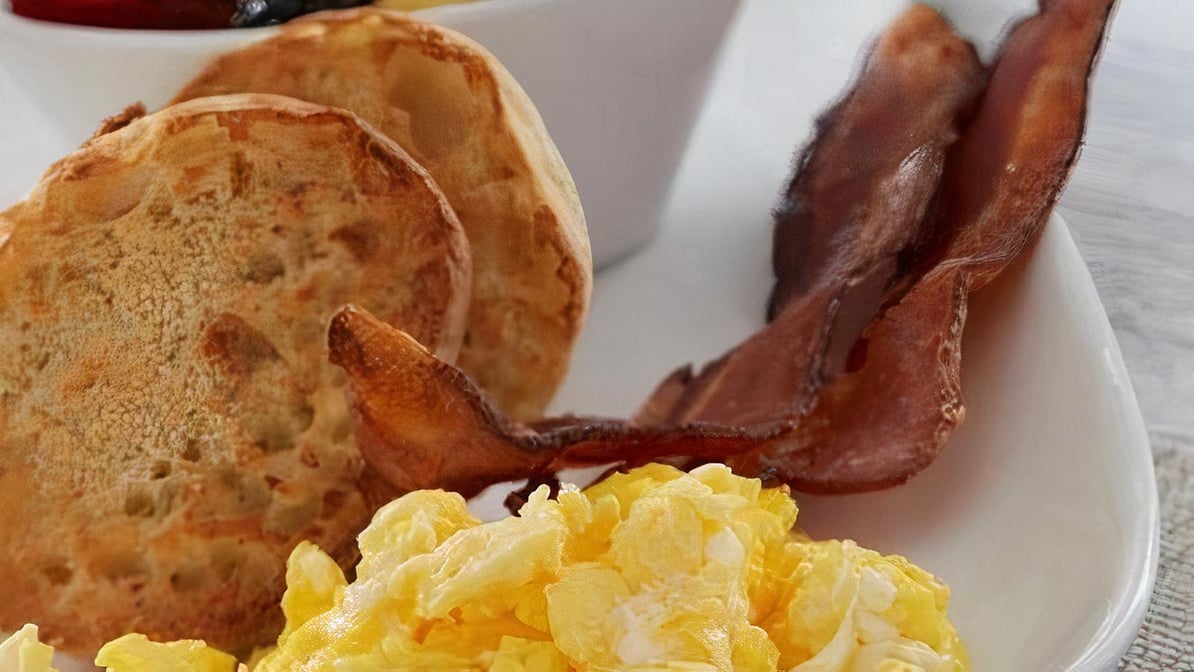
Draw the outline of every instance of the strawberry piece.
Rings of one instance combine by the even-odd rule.
[[[149,29],[201,29],[230,27],[232,17],[236,10],[237,0],[11,0],[12,11],[18,15],[41,20],[101,27]]]

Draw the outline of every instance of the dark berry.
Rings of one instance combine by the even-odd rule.
[[[236,0],[236,11],[232,19],[232,24],[239,27],[267,25],[281,23],[302,14],[329,9],[337,9],[370,4],[372,0]]]

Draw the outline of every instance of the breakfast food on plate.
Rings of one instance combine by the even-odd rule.
[[[362,302],[450,360],[460,348],[471,282],[467,240],[451,209],[428,175],[391,141],[350,113],[283,97],[253,94],[195,100],[142,118],[136,110],[109,121],[93,139],[51,167],[27,199],[0,214],[0,493],[1,628],[12,630],[32,619],[54,644],[72,652],[92,651],[105,640],[136,629],[167,639],[201,634],[218,646],[238,650],[275,626],[285,557],[299,540],[313,540],[344,564],[355,558],[355,536],[394,492],[365,472],[350,431],[340,372],[327,364],[323,338],[332,312],[347,300]]]
[[[315,15],[289,23],[270,38],[217,58],[176,96],[176,102],[207,95],[241,92],[275,93],[351,110],[389,135],[427,169],[444,192],[469,236],[474,266],[473,298],[458,366],[479,381],[503,411],[522,421],[540,416],[564,376],[590,300],[592,266],[584,218],[573,183],[536,110],[510,74],[484,48],[460,34],[392,11],[361,9]]]
[[[933,9],[917,4],[886,29],[871,50],[857,82],[842,101],[825,113],[817,123],[817,138],[796,161],[798,167],[777,212],[773,258],[779,272],[771,303],[773,321],[695,377],[682,374],[671,381],[685,380],[682,389],[663,390],[670,403],[661,403],[658,394],[646,410],[658,418],[640,414],[635,420],[675,426],[699,421],[744,427],[806,413],[823,381],[845,370],[850,348],[878,310],[898,299],[913,281],[918,252],[935,235],[926,215],[942,175],[947,151],[959,137],[966,113],[982,90],[984,71],[973,48]]]
[[[799,246],[828,281],[810,281],[790,250],[776,250],[776,321],[697,375],[684,368],[663,382],[634,421],[570,416],[524,425],[503,417],[460,372],[360,311],[343,310],[332,323],[329,339],[332,361],[346,369],[355,430],[365,460],[397,487],[445,485],[472,494],[494,483],[521,478],[540,479],[563,467],[614,463],[635,464],[666,458],[725,462],[746,476],[763,475],[811,492],[858,492],[900,484],[932,463],[963,414],[959,380],[960,342],[968,293],[982,287],[1028,249],[1041,232],[1080,147],[1089,77],[1113,4],[1112,0],[1054,0],[1010,31],[976,106],[967,114],[976,75],[969,48],[948,34],[933,10],[917,6],[893,24],[871,56],[857,87],[869,96],[849,96],[821,123],[821,134],[799,164],[777,229],[776,244]],[[943,132],[927,132],[897,94],[886,94],[870,78],[879,75],[937,82],[916,90],[925,117],[948,125]],[[834,171],[830,155],[851,154],[852,137],[868,138],[880,147],[872,165],[847,155],[863,169]],[[843,207],[841,194],[819,182],[858,184],[863,197],[849,193],[858,208]],[[920,64],[925,57],[946,68],[935,76]],[[948,124],[957,119],[962,132],[953,144]],[[894,214],[871,222],[866,216],[885,208]],[[450,450],[437,440],[451,435]],[[919,214],[920,222],[894,215]]]
[[[235,657],[209,646],[203,640],[185,640],[166,642],[151,641],[143,634],[129,634],[112,641],[102,647],[95,657],[95,665],[113,672],[225,672],[244,671]]]
[[[201,29],[258,26],[282,22],[304,13],[369,4],[368,0],[10,0],[12,11],[19,15],[41,20],[102,27],[142,29]],[[377,5],[408,11],[472,0],[377,0]]]
[[[0,642],[0,670],[7,672],[43,672],[52,669],[53,647],[39,642],[37,625],[27,624]]]
[[[475,0],[373,0],[372,4],[383,8],[404,11],[414,11],[442,5],[453,4],[461,4],[477,1]]]
[[[745,473],[772,468],[780,479],[803,491],[838,492],[896,486],[931,464],[964,414],[960,376],[962,337],[969,295],[985,286],[1036,244],[1078,156],[1084,131],[1089,81],[1115,0],[1045,0],[1040,13],[1012,27],[990,72],[986,91],[961,139],[951,148],[930,216],[941,241],[924,260],[933,265],[899,303],[875,319],[853,347],[859,355],[850,370],[827,382],[812,413],[805,417],[792,441],[735,458],[731,465]]]
[[[164,110],[148,116],[137,106],[107,121],[94,138],[50,169],[28,199],[0,214],[0,559],[0,629],[37,621],[49,643],[75,654],[100,650],[95,661],[114,670],[230,670],[255,645],[278,639],[252,656],[253,669],[621,669],[966,670],[966,654],[945,613],[949,590],[906,560],[793,532],[796,510],[785,485],[823,492],[862,491],[901,483],[931,462],[962,414],[957,368],[968,294],[988,283],[1037,239],[1079,148],[1089,78],[1113,0],[1053,0],[1012,30],[991,69],[931,8],[914,6],[879,38],[851,92],[822,118],[777,211],[771,324],[704,370],[681,369],[664,381],[632,420],[539,416],[560,382],[588,305],[592,270],[583,216],[570,177],[527,96],[486,50],[458,34],[383,9],[353,10],[299,19],[259,43],[217,59]],[[610,464],[623,468],[583,492],[572,486],[529,488],[517,517],[483,525],[466,512],[464,498],[504,480],[548,481],[562,468]],[[49,671],[51,650],[28,625],[0,645],[0,668]]]
[[[300,544],[290,557],[283,607],[288,622],[275,647],[254,658],[258,672],[314,670],[492,670],[496,672],[594,670],[793,670],[797,672],[911,671],[962,672],[968,668],[966,652],[946,613],[949,589],[931,575],[898,556],[884,556],[846,541],[813,541],[793,529],[798,509],[784,488],[762,488],[760,481],[737,477],[722,465],[707,465],[687,473],[668,466],[654,465],[611,476],[583,491],[565,484],[553,500],[542,486],[515,517],[483,524],[471,516],[459,494],[418,490],[383,507],[359,538],[362,558],[350,583],[335,561],[311,543]],[[221,655],[197,642],[155,644],[133,635],[105,645],[98,662],[118,672],[154,669],[200,670],[199,657]]]
[[[277,632],[285,555],[301,540],[312,540],[347,567],[356,555],[354,537],[377,508],[400,492],[365,468],[349,425],[341,371],[326,363],[326,324],[337,307],[354,301],[415,337],[441,359],[468,367],[519,417],[538,416],[560,382],[588,304],[592,270],[584,221],[573,183],[533,106],[511,76],[481,47],[461,36],[391,12],[376,10],[323,15],[282,31],[260,48],[283,50],[286,60],[244,51],[217,62],[171,106],[147,117],[137,106],[108,121],[92,140],[50,169],[29,199],[0,215],[0,490],[13,495],[1,504],[0,575],[16,596],[0,605],[0,629],[36,620],[50,642],[72,653],[92,652],[103,640],[137,629],[162,639],[197,635],[235,652]],[[200,95],[248,57],[253,73],[297,87],[295,93],[362,111],[386,133],[346,109],[261,92]]]
[[[546,475],[569,466],[601,465],[620,460],[646,462],[657,456],[694,455],[713,460],[753,444],[744,441],[740,430],[695,426],[662,431],[637,427],[615,419],[557,417],[532,428],[509,419],[491,405],[482,388],[456,368],[434,356],[415,339],[357,307],[349,306],[336,313],[329,330],[328,343],[331,362],[345,369],[350,382],[347,391],[355,436],[365,461],[398,490],[444,488],[471,498],[491,484]]]

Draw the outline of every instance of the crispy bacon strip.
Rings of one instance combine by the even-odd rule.
[[[567,417],[544,421],[534,429],[506,418],[490,404],[481,388],[462,371],[441,361],[410,336],[354,306],[346,306],[334,316],[327,336],[331,362],[343,368],[349,376],[348,397],[355,437],[366,463],[400,491],[441,487],[471,497],[493,483],[545,476],[568,466],[587,466],[621,462],[642,463],[664,457],[682,455],[714,460],[755,447],[758,441],[779,434],[783,426],[757,427],[748,432],[737,428],[695,425],[664,430],[633,426],[621,419]]]
[[[638,463],[669,457],[727,461],[744,475],[770,474],[802,490],[851,493],[901,483],[931,462],[962,415],[958,370],[967,294],[991,280],[1036,240],[1076,157],[1082,133],[1088,79],[1114,0],[1043,0],[1040,14],[1019,24],[1007,39],[974,119],[947,154],[940,184],[927,211],[922,200],[907,206],[922,214],[915,223],[897,211],[902,228],[884,232],[886,220],[860,216],[815,198],[820,178],[795,179],[791,201],[809,208],[837,207],[844,219],[838,242],[808,254],[816,270],[838,280],[807,280],[777,253],[776,265],[787,289],[776,292],[777,320],[697,377],[683,370],[670,377],[645,406],[637,424],[608,419],[565,417],[527,427],[499,415],[468,376],[436,359],[412,339],[351,307],[338,313],[329,332],[330,359],[347,371],[355,435],[367,464],[400,489],[443,487],[471,496],[490,484],[523,478],[540,478],[562,467],[617,462]],[[777,244],[837,235],[831,224],[797,208],[784,211],[781,222],[812,222],[777,236]],[[832,376],[809,414],[803,400],[817,384],[804,371],[832,372],[830,352],[843,344],[853,352],[850,371]],[[789,366],[758,393],[741,385],[789,355],[814,367]],[[809,337],[782,319],[797,308],[822,318],[804,324],[832,326]],[[827,145],[817,145],[804,158],[803,169],[830,176],[834,169],[818,157]],[[884,314],[927,256],[934,262],[912,289]],[[881,187],[886,173],[879,170],[854,185]],[[859,340],[851,337],[867,312],[877,316]],[[867,189],[865,196],[890,207],[880,190]],[[821,130],[832,135],[840,130],[831,119]],[[849,96],[835,114],[851,105],[864,99]],[[936,149],[947,135],[925,140]],[[850,153],[850,143],[841,143],[835,151]]]
[[[676,398],[665,417],[658,411],[669,405],[654,399],[640,417],[672,424],[699,421],[733,425],[748,425],[806,413],[823,381],[843,370],[849,349],[880,310],[908,291],[932,230],[925,225],[928,206],[939,185],[947,149],[958,139],[960,124],[982,90],[984,71],[974,50],[935,10],[918,4],[898,18],[877,40],[852,91],[818,120],[815,139],[803,152],[777,214],[773,257],[779,280],[772,295],[773,322],[694,377],[680,372],[658,394]]]
[[[768,312],[773,320],[789,302],[815,295],[830,283],[848,284],[845,293],[887,288],[891,284],[908,286],[909,259],[903,258],[925,233],[923,220],[942,173],[946,150],[955,142],[987,78],[972,45],[956,34],[936,10],[916,4],[886,29],[875,44],[853,89],[817,121],[814,139],[796,161],[796,171],[776,213],[773,259],[777,279]]]
[[[957,274],[947,278],[926,278],[881,319],[872,324],[864,336],[867,363],[859,370],[833,379],[823,387],[813,411],[800,419],[798,430],[724,460],[740,473],[771,473],[798,491],[825,494],[871,491],[902,484],[934,461],[952,430],[961,422],[964,413],[960,385],[960,344],[966,309],[966,285]]]
[[[779,478],[800,490],[814,492],[855,492],[899,485],[931,463],[964,415],[960,383],[961,340],[969,293],[987,284],[1037,241],[1078,156],[1084,127],[1089,79],[1115,0],[1043,0],[1040,13],[1017,24],[1003,46],[977,114],[949,156],[935,212],[936,226],[950,242],[942,259],[895,308],[869,327],[857,350],[865,353],[865,363],[856,371],[837,377],[822,390],[817,406],[790,438],[730,460],[740,470],[775,469]]]

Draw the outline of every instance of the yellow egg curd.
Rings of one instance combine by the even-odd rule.
[[[764,489],[758,480],[736,477],[725,466],[709,465],[687,473],[667,466],[652,465],[609,477],[584,491],[565,485],[555,500],[541,487],[515,517],[483,524],[472,516],[460,496],[440,491],[414,491],[381,509],[359,539],[362,558],[351,584],[331,558],[309,542],[297,546],[289,560],[283,608],[287,623],[275,647],[254,657],[253,669],[260,671],[487,670],[503,672],[756,670],[926,672],[959,672],[967,669],[966,651],[945,614],[949,591],[940,581],[899,556],[884,556],[847,541],[812,541],[793,530],[798,509],[785,488]],[[96,662],[117,672],[230,670],[231,660],[195,642],[154,645],[137,635],[107,644]],[[12,668],[27,672],[45,671],[44,648],[30,653],[40,666]]]
[[[376,0],[375,4],[380,7],[395,9],[406,11],[411,11],[433,7],[448,4],[455,4],[474,1],[472,0]]]

